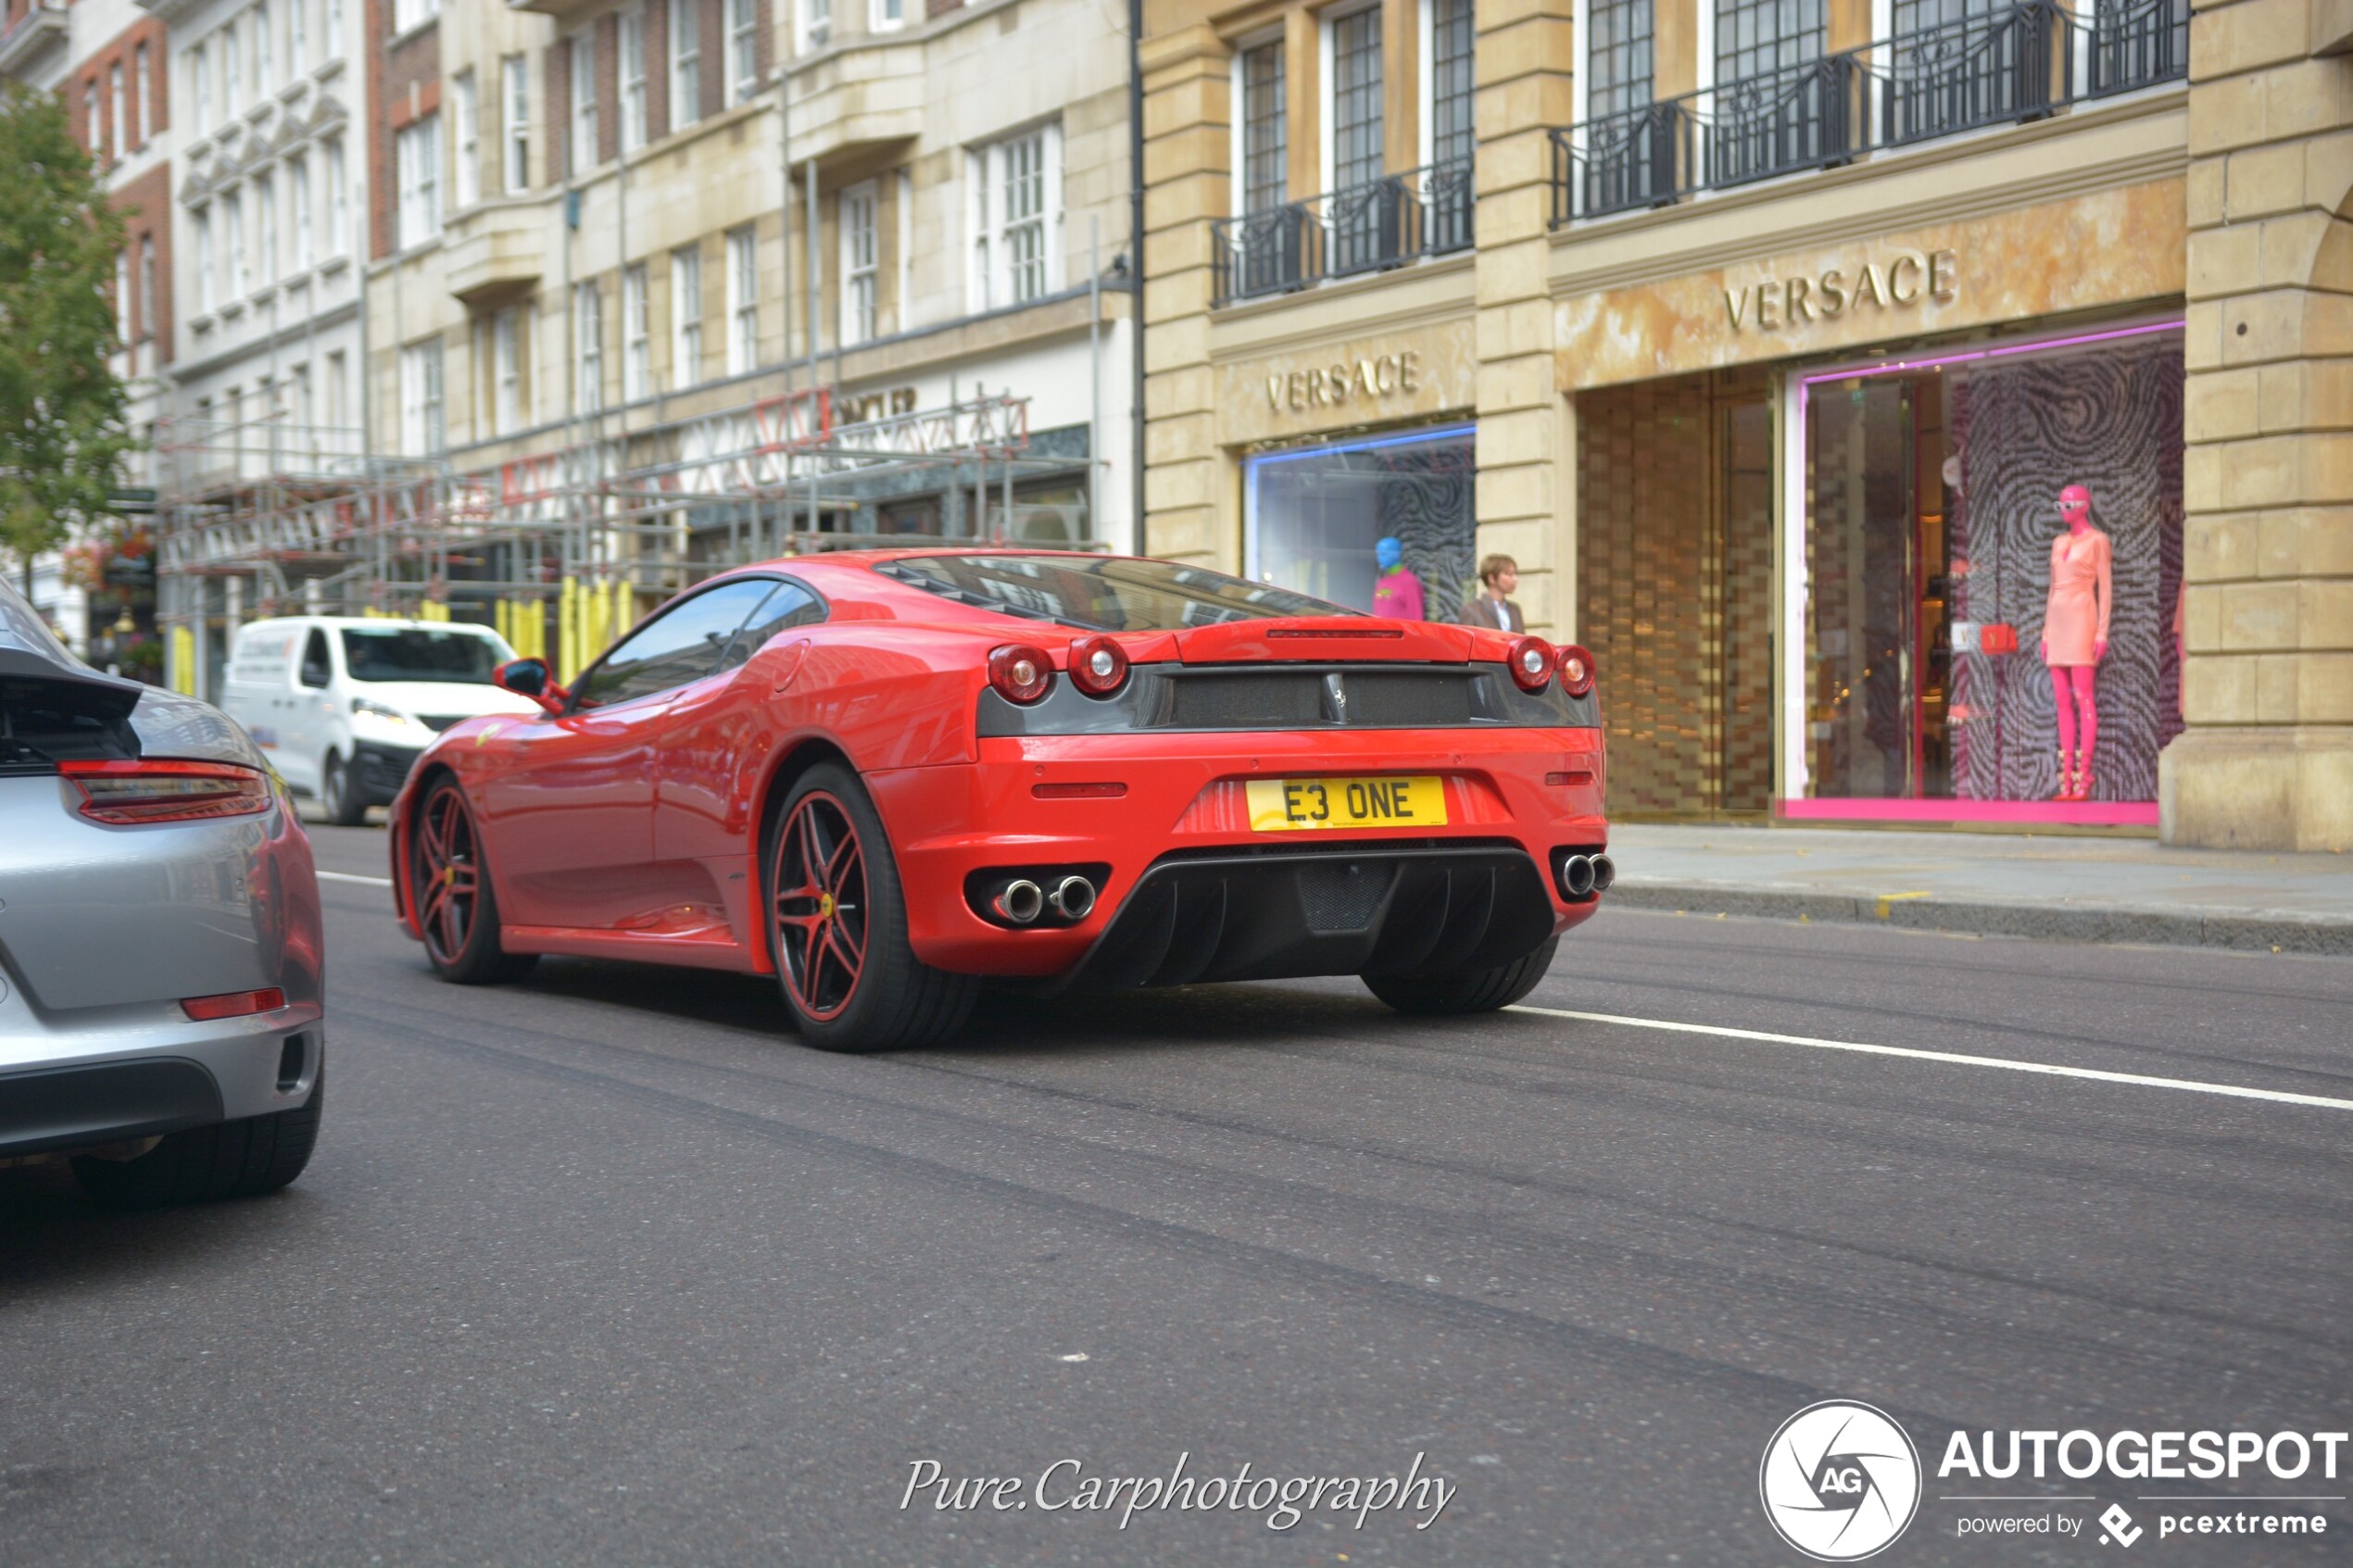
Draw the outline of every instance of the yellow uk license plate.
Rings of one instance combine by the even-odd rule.
[[[1439,776],[1297,778],[1247,780],[1246,792],[1252,832],[1304,831],[1443,825],[1447,821],[1443,782]]]

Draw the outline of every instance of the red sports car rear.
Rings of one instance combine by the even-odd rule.
[[[1047,990],[1354,973],[1390,1006],[1421,1013],[1485,1010],[1513,1002],[1541,980],[1560,935],[1591,915],[1609,883],[1595,673],[1584,650],[1471,627],[1384,621],[1204,569],[1132,558],[998,549],[799,557],[728,573],[664,606],[563,690],[535,659],[507,666],[501,682],[540,701],[541,716],[477,719],[452,728],[423,756],[392,814],[396,902],[438,971],[460,983],[512,978],[549,953],[774,972],[802,1037],[827,1049],[876,1049],[926,1043],[954,1031],[984,981]]]

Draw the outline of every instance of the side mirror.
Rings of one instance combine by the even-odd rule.
[[[533,700],[546,712],[552,715],[561,712],[569,700],[569,693],[550,678],[549,669],[543,659],[524,657],[498,666],[493,672],[493,684],[500,689]]]

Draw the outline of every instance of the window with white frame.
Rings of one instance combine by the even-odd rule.
[[[258,282],[265,288],[275,282],[278,273],[279,244],[275,180],[269,172],[263,172],[256,177],[254,183],[257,230]]]
[[[758,0],[725,0],[727,34],[727,98],[730,103],[745,102],[758,91]]]
[[[343,48],[343,30],[344,0],[323,0],[322,54],[325,58],[332,59],[341,55]]]
[[[1375,6],[1331,19],[1327,25],[1330,62],[1328,152],[1331,189],[1338,192],[1376,181],[1384,173],[1385,137],[1382,13]]]
[[[1652,94],[1654,0],[1587,0],[1584,73],[1585,119],[1592,123],[1632,112],[1648,105]]]
[[[225,243],[224,291],[232,303],[242,299],[251,286],[245,227],[245,215],[241,191],[232,190],[222,200],[222,225]]]
[[[195,211],[195,244],[197,266],[197,302],[201,312],[208,313],[215,309],[218,302],[215,259],[215,236],[211,207],[204,207]]]
[[[640,6],[621,12],[618,21],[622,116],[622,152],[628,153],[643,147],[648,139],[648,93],[644,9]]]
[[[1425,0],[1428,34],[1426,77],[1428,91],[1427,162],[1438,166],[1466,167],[1474,148],[1475,27],[1474,0]]]
[[[702,328],[703,307],[700,246],[691,245],[673,250],[671,257],[672,383],[682,390],[697,384],[702,377]]]
[[[157,257],[154,236],[150,233],[142,236],[140,240],[137,321],[139,335],[144,339],[153,339],[158,335]]]
[[[803,52],[823,47],[830,42],[832,23],[832,0],[795,0],[799,11],[799,47]]]
[[[700,118],[702,6],[696,0],[673,0],[668,11],[669,94],[669,128],[674,130],[691,124]]]
[[[839,196],[838,227],[840,237],[842,290],[837,331],[841,344],[851,345],[867,341],[876,336],[878,298],[877,188],[872,180],[844,189]]]
[[[1238,129],[1238,157],[1242,177],[1239,183],[1239,215],[1266,212],[1288,202],[1288,84],[1284,42],[1279,36],[1237,53],[1235,91],[1241,107]]]
[[[194,131],[198,137],[209,132],[212,120],[212,78],[208,67],[208,46],[200,42],[189,51],[186,56],[192,91]]]
[[[443,346],[438,336],[405,346],[401,354],[401,376],[403,453],[414,457],[433,457],[442,452],[446,445]]]
[[[497,312],[492,321],[494,433],[503,436],[511,434],[522,429],[524,420],[522,391],[522,313],[519,307],[510,307]]]
[[[758,364],[758,260],[755,231],[748,226],[727,234],[727,374],[734,375],[749,372]]]
[[[143,43],[134,50],[133,110],[136,144],[143,147],[152,139],[152,82],[149,47]]]
[[[126,345],[132,341],[132,309],[131,259],[129,250],[118,250],[114,258],[114,278],[113,301],[118,342]]]
[[[598,282],[592,280],[575,284],[573,295],[573,333],[574,367],[573,405],[575,413],[595,413],[602,408],[603,387],[602,353],[603,346],[601,297]]]
[[[504,190],[510,194],[524,193],[529,187],[529,71],[527,56],[519,54],[504,56],[501,67],[502,167]]]
[[[393,28],[396,35],[404,33],[422,25],[437,15],[440,8],[439,0],[394,0],[393,12]]]
[[[220,46],[217,56],[220,76],[220,92],[222,123],[233,121],[240,111],[240,89],[242,75],[235,25],[233,21],[218,33]]]
[[[441,144],[438,113],[425,115],[396,133],[397,207],[396,245],[404,249],[422,243],[439,233],[441,220],[440,193]]]
[[[88,149],[103,163],[107,157],[105,126],[100,114],[97,84],[94,79],[83,84],[83,133]]]
[[[997,308],[1038,298],[1061,285],[1060,232],[1063,220],[1060,124],[1048,124],[975,150],[971,156],[972,228],[975,237],[971,290],[975,308]]]
[[[308,20],[310,0],[288,0],[286,8],[287,21],[287,69],[290,80],[298,79],[308,70]]]
[[[451,83],[456,144],[452,171],[453,204],[460,209],[472,206],[480,199],[479,172],[479,105],[475,73],[470,68],[454,77]]]
[[[273,62],[269,13],[267,6],[257,6],[250,14],[249,31],[253,59],[254,91],[257,102],[266,99],[273,90]]]
[[[110,66],[108,81],[110,123],[112,128],[111,140],[119,157],[131,146],[131,132],[127,111],[124,71],[120,62]]]
[[[896,171],[894,184],[894,281],[891,319],[894,331],[907,332],[913,324],[913,182],[911,170],[903,167]]]
[[[349,242],[348,185],[344,143],[338,136],[324,143],[328,199],[327,256],[339,257],[347,254]]]
[[[1791,69],[1822,56],[1826,41],[1826,6],[1823,0],[1718,0],[1714,7],[1714,78],[1718,83],[1740,82]]]
[[[870,0],[869,27],[871,31],[883,32],[898,31],[904,25],[906,19],[906,0]]]
[[[654,389],[650,343],[648,267],[643,262],[624,269],[623,281],[623,401],[632,402],[652,395]]]
[[[313,265],[315,258],[314,214],[311,202],[310,164],[307,155],[298,154],[289,162],[290,224],[294,267],[298,271],[306,270]]]
[[[585,30],[569,40],[568,50],[571,111],[571,133],[566,165],[574,176],[594,168],[599,160],[598,110],[594,64],[593,33]]]

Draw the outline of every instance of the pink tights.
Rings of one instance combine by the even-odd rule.
[[[2088,769],[2096,747],[2098,719],[2095,693],[2095,665],[2049,666],[2053,686],[2062,761],[2074,758],[2078,770]],[[2079,712],[2081,717],[2081,749],[2077,748]]]

